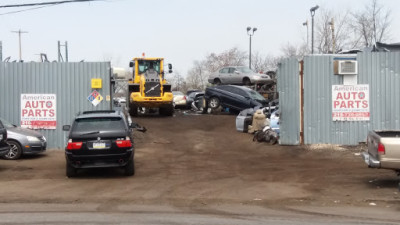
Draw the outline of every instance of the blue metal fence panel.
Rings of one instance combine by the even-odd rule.
[[[370,110],[371,116],[369,129],[380,130],[388,130],[400,129],[400,52],[384,53],[378,53],[367,52],[358,55],[359,67],[359,83],[366,83],[370,84]]]
[[[28,63],[0,63],[0,116],[14,124],[20,125],[21,119],[21,94],[56,94],[56,108],[57,128],[54,130],[38,130],[48,139],[48,148],[63,148],[66,144],[66,137],[67,133],[62,131],[62,125],[70,124],[77,112],[88,110],[105,110],[111,108],[110,76],[111,66],[109,62],[95,62],[61,63],[56,62],[46,63],[41,63],[32,62]],[[89,102],[87,98],[94,89],[91,88],[91,78],[102,78],[102,88],[97,90],[104,98],[102,102],[95,107]]]
[[[299,63],[297,59],[293,58],[289,59],[282,60],[277,72],[277,76],[278,78],[277,83],[279,95],[280,107],[281,114],[280,115],[280,144],[285,145],[298,145],[300,142],[300,107],[299,68]]]

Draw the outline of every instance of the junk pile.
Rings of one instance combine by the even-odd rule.
[[[246,109],[240,112],[236,119],[236,127],[237,131],[247,133],[253,134],[253,141],[264,142],[271,144],[277,144],[279,140],[279,111],[278,106],[271,106],[263,108],[254,108]]]

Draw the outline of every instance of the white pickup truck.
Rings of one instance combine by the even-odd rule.
[[[366,164],[371,168],[378,168],[394,170],[400,177],[400,131],[369,131],[368,136],[367,143],[368,149],[361,154]]]

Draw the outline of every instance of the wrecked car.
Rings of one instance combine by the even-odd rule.
[[[214,110],[218,109],[220,107],[224,108],[228,108],[230,112],[239,112],[245,109],[257,107],[261,107],[260,108],[268,106],[268,102],[265,98],[255,91],[249,88],[241,86],[231,85],[220,85],[206,88],[204,98],[206,102],[206,106]]]

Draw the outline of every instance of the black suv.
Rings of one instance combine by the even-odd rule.
[[[10,148],[10,147],[7,142],[7,131],[3,125],[1,121],[0,122],[0,157],[5,155],[9,152]]]
[[[123,112],[119,111],[87,111],[78,114],[71,125],[63,125],[63,131],[69,131],[67,147],[65,148],[66,164],[66,176],[71,177],[76,175],[78,169],[85,168],[116,167],[120,167],[124,169],[125,175],[130,176],[134,175],[135,171],[134,164],[134,153],[133,138],[132,134],[133,128],[138,128],[138,124],[131,123],[129,116],[128,119]],[[144,132],[145,128],[139,130]]]

